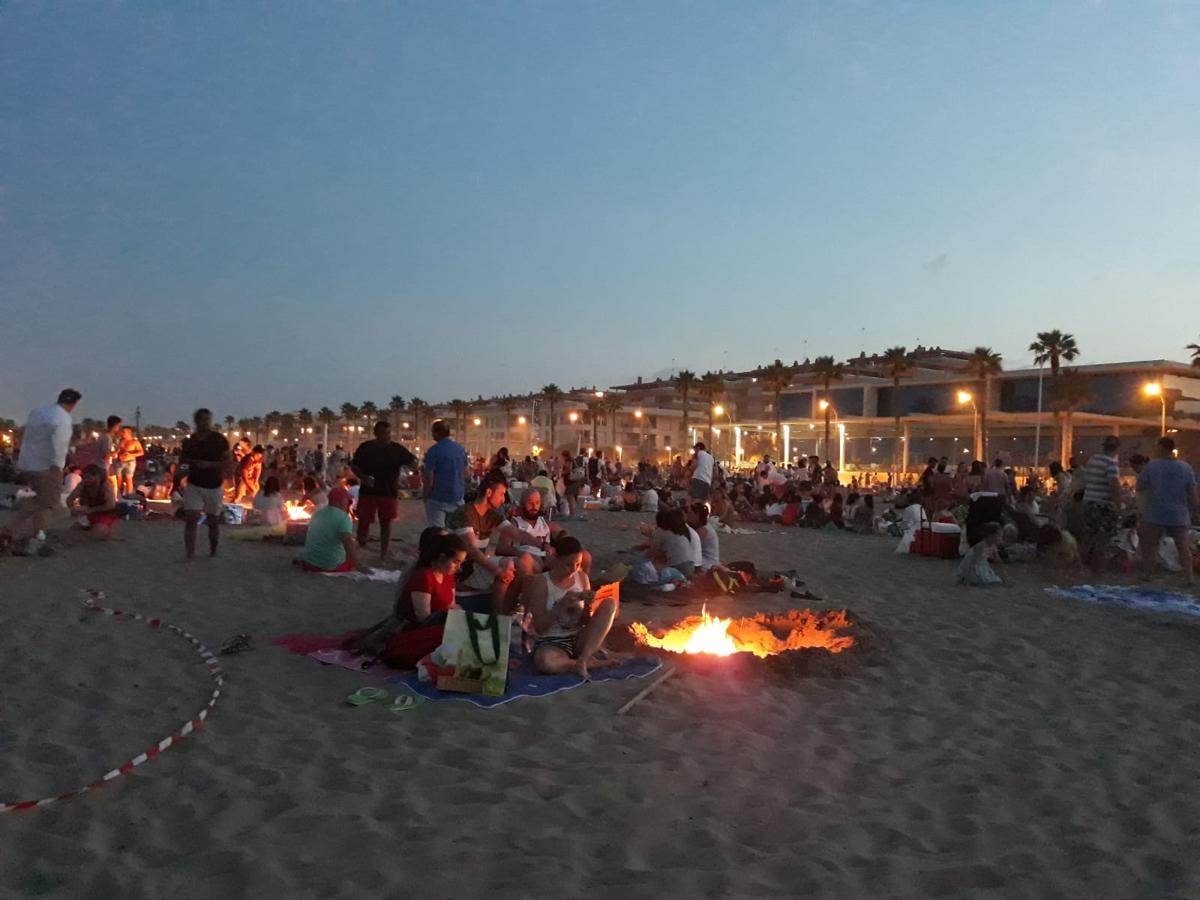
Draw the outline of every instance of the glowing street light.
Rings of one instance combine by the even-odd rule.
[[[979,427],[979,412],[972,393],[965,390],[959,390],[956,394],[957,401],[960,406],[971,405],[973,412],[973,435],[974,451],[976,458],[982,456],[982,437]]]
[[[574,424],[578,421],[579,417],[577,412],[572,411],[568,417],[570,422]]]
[[[522,415],[518,417],[518,424],[523,426],[527,424],[527,416]]]
[[[476,416],[473,420],[473,424],[478,427],[482,424],[482,422],[481,418],[477,417]]]
[[[829,409],[830,405],[829,400],[823,399],[819,401],[818,407],[820,411],[823,412]]]
[[[717,415],[723,415],[725,411],[723,406],[720,404],[715,404],[713,407],[713,412]]]
[[[634,411],[634,414],[635,418],[639,419],[643,418],[643,414],[642,410],[639,409]]]
[[[1157,397],[1160,402],[1160,437],[1166,435],[1165,414],[1166,410],[1165,403],[1165,393],[1161,382],[1151,382],[1144,385],[1142,389],[1142,393],[1148,397]]]

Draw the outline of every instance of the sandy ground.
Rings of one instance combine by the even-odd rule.
[[[342,702],[367,679],[271,648],[270,637],[285,632],[331,633],[374,622],[390,604],[393,587],[306,576],[290,567],[287,547],[226,542],[221,558],[182,564],[180,524],[148,521],[119,527],[119,543],[71,548],[54,559],[0,559],[0,799],[37,798],[85,783],[178,726],[206,701],[211,685],[186,643],[142,626],[79,615],[80,588],[103,588],[114,605],[156,614],[190,629],[213,647],[237,632],[252,632],[260,649],[228,659],[228,691],[205,730],[106,790],[55,808],[0,817],[0,895],[62,898],[771,896],[874,897],[1200,897],[1200,624],[1048,598],[1034,567],[1008,567],[1012,586],[988,591],[954,586],[952,563],[893,556],[893,540],[791,530],[787,534],[724,537],[725,558],[754,558],[764,567],[796,568],[829,608],[847,606],[883,627],[896,644],[886,665],[855,677],[778,686],[681,675],[619,719],[612,714],[645,683],[599,684],[486,712],[460,704],[427,704],[403,715]],[[595,513],[574,529],[605,563],[632,540],[636,515]],[[782,609],[800,602],[760,595],[716,608]],[[625,616],[666,622],[687,611],[625,607]],[[417,534],[417,504],[405,504],[409,547]]]

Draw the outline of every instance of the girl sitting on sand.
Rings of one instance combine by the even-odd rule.
[[[283,524],[285,517],[285,506],[278,477],[272,476],[267,478],[260,490],[254,497],[252,503],[253,518],[260,524],[270,526],[277,526]]]
[[[699,535],[687,525],[684,512],[676,508],[659,510],[656,516],[656,525],[652,530],[647,526],[642,526],[643,533],[649,533],[649,543],[644,545],[646,558],[658,569],[673,568],[689,579],[702,559]]]
[[[1003,583],[1003,579],[995,572],[990,563],[990,559],[994,558],[1002,537],[1002,526],[995,522],[984,522],[979,527],[980,539],[970,549],[960,562],[957,572],[958,583],[976,586],[986,586]]]
[[[72,515],[86,516],[91,536],[96,539],[105,540],[111,537],[112,530],[117,520],[116,504],[117,500],[112,481],[98,465],[91,464],[82,470],[82,479],[67,498],[66,504]]]

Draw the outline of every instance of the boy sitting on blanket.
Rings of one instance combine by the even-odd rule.
[[[463,588],[477,590],[491,590],[495,598],[503,597],[518,570],[511,559],[502,559],[488,550],[493,536],[502,537],[505,527],[505,519],[501,510],[505,502],[507,491],[507,481],[499,470],[491,470],[482,480],[475,499],[447,516],[446,521],[447,528],[460,537],[466,546],[467,558],[457,577],[458,585]]]

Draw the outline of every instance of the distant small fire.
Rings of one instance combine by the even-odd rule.
[[[711,616],[704,607],[700,616],[691,616],[672,626],[663,634],[655,635],[642,623],[634,623],[630,626],[635,639],[646,646],[677,653],[727,656],[742,652],[749,652],[760,658],[805,648],[823,648],[832,653],[839,653],[854,645],[854,638],[841,632],[851,629],[852,624],[844,611],[820,612],[791,610],[777,615],[758,614],[752,617],[729,619]]]
[[[302,506],[289,501],[285,502],[285,510],[289,521],[296,522],[308,522],[311,518],[311,513]]]

